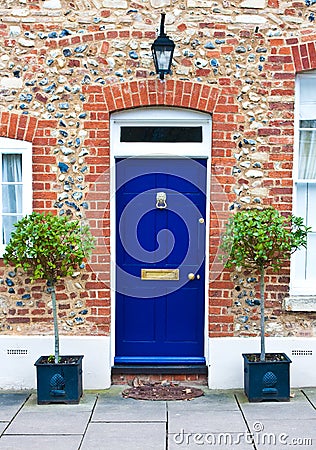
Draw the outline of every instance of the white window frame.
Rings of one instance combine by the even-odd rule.
[[[295,311],[303,311],[307,312],[316,311],[316,294],[315,290],[316,276],[316,270],[315,273],[315,277],[303,280],[298,278],[297,273],[302,263],[302,253],[307,251],[303,248],[293,254],[291,260],[291,271],[290,296],[284,300],[284,306],[286,310]],[[298,203],[297,192],[298,183],[307,183],[316,184],[316,180],[299,179],[299,152],[300,130],[300,110],[301,106],[300,97],[300,85],[302,78],[309,77],[315,78],[315,87],[316,85],[316,71],[312,71],[307,73],[298,74],[296,78],[295,91],[295,105],[294,128],[294,145],[293,188],[293,214],[302,217],[306,216],[306,211],[302,212],[302,205]],[[312,230],[316,232],[316,222]],[[312,224],[306,223],[309,227]]]
[[[1,158],[0,173],[0,198],[2,204],[2,154],[22,154],[22,214],[24,216],[32,212],[32,201],[33,197],[32,192],[32,147],[31,143],[24,141],[0,137],[0,154]],[[5,249],[5,244],[2,243],[2,237],[1,235],[0,248],[0,257],[2,257]],[[2,234],[2,208],[0,214],[0,229]]]

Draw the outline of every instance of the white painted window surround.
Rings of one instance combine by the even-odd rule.
[[[30,143],[18,140],[5,138],[0,137],[0,197],[1,201],[0,218],[0,228],[1,232],[0,243],[0,257],[3,255],[5,247],[9,240],[11,232],[13,228],[13,224],[23,216],[32,212],[32,147]]]
[[[316,311],[316,305],[316,194],[316,71],[297,75],[296,84],[295,115],[295,145],[293,178],[294,182],[294,190],[293,213],[298,216],[303,217],[306,225],[311,227],[312,229],[308,236],[307,249],[302,249],[298,251],[293,255],[291,263],[291,274],[290,297],[285,300],[285,306],[287,310],[298,311]]]

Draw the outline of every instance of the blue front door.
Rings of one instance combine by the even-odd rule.
[[[206,159],[174,158],[170,159],[150,158],[128,158],[116,160],[116,224],[117,228],[116,243],[116,348],[115,363],[161,363],[188,364],[204,362],[204,311],[205,279],[205,223]]]

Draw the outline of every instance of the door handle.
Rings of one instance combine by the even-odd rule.
[[[196,277],[194,273],[189,273],[187,276],[190,281],[194,280],[196,278],[198,280],[200,279],[200,275],[198,274],[197,273]]]

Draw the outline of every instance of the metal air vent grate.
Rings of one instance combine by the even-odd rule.
[[[313,355],[313,351],[311,350],[292,350],[292,356],[311,356]]]
[[[16,356],[22,355],[26,355],[28,354],[28,350],[26,349],[7,349],[7,355]]]

